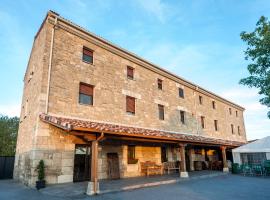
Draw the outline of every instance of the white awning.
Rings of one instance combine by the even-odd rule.
[[[270,136],[268,136],[266,137],[244,145],[239,147],[232,150],[233,153],[248,153],[265,152],[269,152],[270,154]]]

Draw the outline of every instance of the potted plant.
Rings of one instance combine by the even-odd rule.
[[[42,160],[40,160],[38,165],[37,167],[38,177],[38,181],[36,181],[36,186],[37,190],[42,189],[40,188],[45,188],[45,170],[44,161]]]

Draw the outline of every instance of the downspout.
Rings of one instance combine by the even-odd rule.
[[[45,106],[45,114],[48,114],[49,99],[50,85],[51,74],[52,62],[52,55],[53,51],[54,39],[55,28],[57,23],[58,18],[59,17],[55,16],[55,19],[51,35],[50,53],[49,58],[48,76],[47,85],[46,103]]]

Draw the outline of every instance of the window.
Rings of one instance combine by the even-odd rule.
[[[230,116],[232,113],[232,109],[230,107],[229,110]]]
[[[234,126],[235,125],[231,124],[231,131],[233,135],[234,133]]]
[[[138,160],[135,158],[135,145],[128,145],[128,156],[127,154],[128,158],[128,164],[136,164]]]
[[[158,105],[159,119],[162,120],[164,120],[164,106],[159,104]]]
[[[204,130],[205,126],[205,117],[203,116],[201,116],[201,126]]]
[[[215,131],[218,131],[218,120],[214,120],[214,123]]]
[[[25,103],[24,112],[24,118],[26,118],[28,114],[28,98]]]
[[[93,64],[93,51],[92,50],[85,47],[83,47],[83,58],[82,56],[83,61],[89,63]]]
[[[267,159],[266,157],[266,153],[240,153],[241,163],[244,164],[260,164],[265,163],[263,162]]]
[[[235,111],[236,117],[238,117],[238,111]]]
[[[126,96],[126,112],[131,114],[135,114],[135,98],[134,97]]]
[[[203,97],[201,96],[199,96],[199,102],[201,106],[203,103]]]
[[[84,104],[93,105],[93,94],[94,86],[84,83],[80,83],[79,94],[79,103]]]
[[[180,114],[180,119],[182,124],[185,124],[185,111],[182,111],[181,109]]]
[[[215,109],[216,109],[216,105],[215,101],[212,101],[212,108]]]
[[[127,78],[132,79],[134,79],[134,68],[133,68],[129,66],[127,66]]]
[[[237,130],[238,128],[238,135],[241,135],[240,126],[238,126]]]
[[[163,86],[162,88],[162,82],[164,82],[160,79],[157,79],[158,89],[162,90]]]
[[[184,98],[184,90],[181,88],[179,88],[179,97]]]

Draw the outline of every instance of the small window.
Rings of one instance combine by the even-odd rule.
[[[127,78],[132,79],[134,79],[134,68],[133,68],[129,66],[127,66]]]
[[[159,119],[162,120],[164,120],[164,106],[159,104],[158,105]]]
[[[216,105],[215,101],[212,101],[212,108],[215,109],[216,109]]]
[[[135,145],[128,145],[128,156],[127,154],[128,158],[128,164],[136,164],[137,162],[136,163],[137,159],[134,157],[136,156],[135,153]]]
[[[205,117],[203,116],[201,116],[201,126],[204,130],[205,126]]]
[[[84,83],[80,83],[79,94],[79,103],[84,104],[93,105],[93,94],[94,86]]]
[[[134,97],[126,96],[126,112],[134,115],[135,113],[135,98]]]
[[[180,114],[180,119],[182,124],[185,124],[185,111],[182,111],[181,109]]]
[[[93,51],[92,50],[85,47],[83,47],[83,58],[82,56],[83,61],[88,63],[93,64]]]
[[[162,146],[161,149],[161,162],[164,163],[162,162],[167,162],[168,160],[167,154],[167,150],[166,146]]]
[[[235,111],[236,117],[238,117],[238,111]]]
[[[163,84],[162,86],[163,81],[161,79],[157,79],[158,89],[162,90],[163,88]]]
[[[184,90],[181,88],[179,88],[179,97],[184,98]]]
[[[231,124],[231,131],[233,135],[234,133],[234,126],[235,125]]]
[[[232,109],[230,107],[229,110],[230,115],[232,115]]]
[[[202,105],[203,103],[203,97],[201,96],[199,96],[199,104]]]
[[[239,127],[238,125],[238,135],[241,135],[240,125]]]
[[[218,131],[218,120],[214,120],[214,123],[215,131]]]

